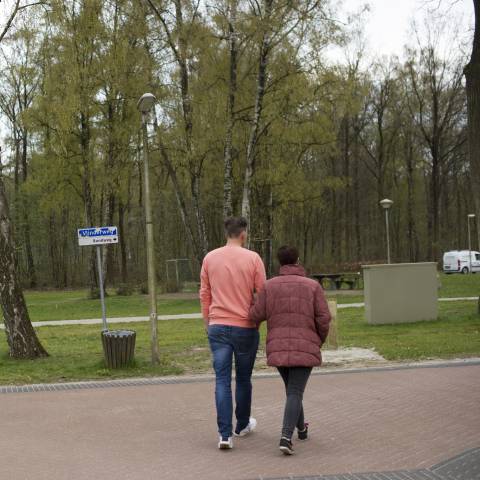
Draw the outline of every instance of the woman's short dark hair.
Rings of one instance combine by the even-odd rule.
[[[230,217],[225,219],[224,223],[225,233],[228,238],[238,238],[242,232],[247,230],[248,222],[244,217]]]
[[[285,265],[296,264],[298,260],[299,256],[298,251],[296,247],[284,245],[279,248],[277,252],[277,257],[279,262],[281,266]]]

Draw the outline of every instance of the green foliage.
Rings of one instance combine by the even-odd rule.
[[[100,289],[98,288],[93,288],[95,289],[90,289],[87,294],[87,298],[90,300],[96,300],[100,299]]]
[[[120,296],[129,296],[133,295],[134,291],[134,289],[132,285],[127,283],[128,284],[121,284],[117,287],[116,292],[117,295]]]
[[[157,265],[160,284],[167,280],[165,260],[184,257],[192,260],[194,277],[198,278],[202,217],[206,225],[205,240],[211,250],[222,243],[224,168],[231,60],[228,38],[231,2],[221,2],[200,12],[190,0],[181,0],[182,20],[173,9],[166,17],[163,3],[125,0],[79,2],[54,0],[45,14],[17,32],[10,42],[0,89],[0,99],[10,105],[17,95],[14,85],[24,82],[31,91],[31,102],[8,124],[11,154],[5,171],[17,235],[19,266],[25,284],[31,285],[31,256],[39,287],[84,287],[95,278],[90,249],[76,246],[76,228],[110,223],[119,225],[123,244],[108,246],[106,263],[108,284],[142,284],[146,276],[143,165],[137,99],[148,90],[159,100],[148,127]],[[309,0],[275,4],[270,18],[266,19],[263,2],[256,8],[239,1],[235,30],[237,43],[235,99],[232,140],[232,197],[234,213],[240,214],[247,152],[258,85],[260,46],[265,33],[271,43],[267,54],[266,82],[255,152],[251,199],[251,244],[267,259],[267,240],[272,239],[273,249],[286,242],[299,246],[302,261],[311,269],[385,259],[384,220],[377,201],[384,196],[392,197],[391,236],[394,261],[439,260],[442,250],[467,247],[465,217],[472,207],[465,141],[464,91],[454,82],[464,61],[458,52],[446,59],[423,43],[411,48],[407,65],[394,58],[367,63],[361,40],[361,14],[346,27],[335,21],[335,3],[324,0],[314,4]],[[434,103],[427,86],[435,83],[445,122],[441,139],[441,179],[434,207],[432,152],[418,124],[421,112],[430,111]],[[27,178],[20,182],[21,157],[13,147],[27,134]],[[449,73],[441,83],[433,82],[432,59]],[[324,50],[336,45],[347,61],[330,58]],[[438,239],[433,231],[433,217],[438,217]],[[413,79],[425,95],[415,95]],[[478,239],[479,229],[473,229],[472,240]],[[26,226],[33,232],[28,243]],[[423,116],[427,124],[433,115]]]

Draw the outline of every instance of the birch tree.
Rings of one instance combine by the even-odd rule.
[[[25,301],[18,273],[13,232],[2,169],[1,146],[0,149],[0,299],[10,356],[19,359],[31,359],[48,355],[40,343],[32,326]],[[0,49],[2,43],[13,23],[16,16],[26,6],[22,6],[20,0],[16,0],[10,15],[8,16],[6,24],[0,32]]]

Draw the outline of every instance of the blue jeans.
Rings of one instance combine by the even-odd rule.
[[[259,334],[256,328],[246,328],[222,325],[211,325],[208,329],[208,337],[213,358],[213,365],[216,376],[216,384],[215,395],[217,414],[218,433],[225,439],[232,436],[232,419],[233,411],[231,381],[232,377],[232,360],[235,356],[236,382],[236,389],[235,394],[236,408],[235,413],[237,422],[236,429],[237,433],[248,425],[251,411],[252,390],[251,377],[259,342]]]

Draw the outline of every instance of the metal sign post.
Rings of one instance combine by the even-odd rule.
[[[108,326],[106,316],[105,296],[103,282],[103,274],[101,254],[101,246],[105,244],[118,243],[118,231],[117,227],[108,226],[106,227],[99,227],[78,229],[78,238],[79,246],[95,246],[96,250],[98,271],[100,296],[101,300],[103,330],[108,332]]]
[[[98,267],[99,285],[101,302],[102,310],[102,318],[103,330],[107,332],[108,328],[106,317],[106,311],[104,291],[103,280],[103,275],[100,246],[96,246],[97,262]]]

